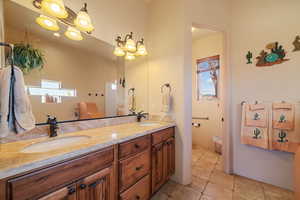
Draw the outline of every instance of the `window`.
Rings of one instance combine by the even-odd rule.
[[[209,98],[207,99],[214,98],[218,98],[218,83],[220,71],[220,57],[218,54],[217,56],[207,57],[208,58],[198,59],[197,62],[197,95],[198,99],[203,98]]]
[[[41,87],[29,86],[27,87],[29,95],[41,96],[41,102],[44,103],[61,103],[62,101],[61,97],[75,97],[76,95],[76,90],[74,89],[64,89],[60,86],[62,86],[61,82],[57,81],[47,80],[42,80],[41,83]]]

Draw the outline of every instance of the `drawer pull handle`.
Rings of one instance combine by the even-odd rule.
[[[138,171],[142,169],[144,167],[142,166],[138,166],[140,167],[136,167],[136,171]]]
[[[74,188],[69,188],[68,193],[70,195],[74,194],[76,191],[76,189]]]
[[[81,184],[80,187],[81,189],[85,189],[86,188],[86,184]]]
[[[138,195],[137,194],[135,199],[137,200],[140,200],[140,196]]]
[[[140,149],[140,145],[136,144],[134,144],[134,147],[138,149],[139,147]]]

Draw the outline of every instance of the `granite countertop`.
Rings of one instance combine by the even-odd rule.
[[[142,136],[164,129],[175,126],[175,123],[165,122],[152,122],[156,124],[149,126],[142,126],[138,123],[130,123],[91,129],[58,135],[57,137],[53,138],[46,137],[3,144],[0,144],[0,179],[6,178],[38,168],[78,156],[116,144],[120,143]],[[61,148],[49,151],[37,153],[23,153],[22,150],[26,147],[33,144],[41,142],[45,142],[69,136],[88,136],[87,138],[80,141],[80,142],[69,144]],[[45,149],[47,149],[47,145],[45,145]]]

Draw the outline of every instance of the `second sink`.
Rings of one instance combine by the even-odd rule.
[[[68,137],[63,137],[55,139],[49,141],[39,142],[28,146],[24,148],[21,152],[24,153],[41,153],[50,151],[62,148],[81,142],[90,138],[89,136],[66,136]]]

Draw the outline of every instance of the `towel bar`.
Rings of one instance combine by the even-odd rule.
[[[192,119],[203,120],[209,120],[209,117],[192,117]]]

